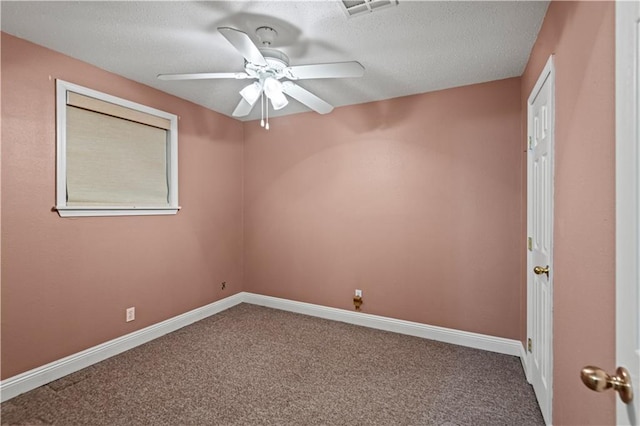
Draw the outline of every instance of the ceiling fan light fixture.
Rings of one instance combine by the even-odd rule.
[[[273,96],[269,97],[273,106],[274,110],[279,110],[285,107],[288,103],[288,101],[286,97],[283,93],[278,93]]]
[[[248,85],[241,90],[240,94],[250,105],[254,105],[257,101],[262,91],[262,88],[259,82],[256,81]]]
[[[267,77],[264,81],[264,88],[265,94],[269,97],[270,97],[277,93],[282,93],[282,84],[280,81],[273,77]]]
[[[283,92],[282,84],[278,79],[271,77],[267,77],[264,82],[264,91],[268,98],[270,99],[273,106],[274,110],[278,110],[284,108],[288,103],[287,99]]]

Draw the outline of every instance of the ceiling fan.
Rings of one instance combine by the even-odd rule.
[[[270,101],[274,110],[283,109],[288,103],[287,95],[319,113],[324,114],[332,112],[333,106],[295,83],[295,80],[333,78],[360,77],[364,75],[364,67],[357,61],[290,66],[288,57],[282,52],[269,47],[278,35],[273,28],[264,26],[257,29],[256,34],[263,46],[258,47],[245,32],[227,27],[219,27],[218,31],[233,45],[244,58],[244,72],[226,72],[175,74],[161,74],[156,77],[161,80],[231,79],[251,79],[255,80],[240,91],[241,99],[232,114],[235,118],[249,115],[259,98],[263,109],[263,119],[260,124],[264,127],[264,105],[267,109],[267,122],[266,126],[268,130],[268,103],[264,96]]]

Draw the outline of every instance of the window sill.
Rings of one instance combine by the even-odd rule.
[[[126,207],[96,206],[84,207],[76,206],[72,207],[66,206],[59,206],[52,208],[62,217],[84,217],[107,216],[133,216],[156,215],[175,215],[181,208],[180,206],[174,207]]]

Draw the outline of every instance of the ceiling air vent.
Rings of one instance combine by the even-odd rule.
[[[346,13],[348,17],[354,16],[361,15],[376,11],[390,6],[394,6],[398,5],[398,0],[341,0],[341,3],[344,7]]]

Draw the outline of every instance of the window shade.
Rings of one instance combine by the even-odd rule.
[[[73,92],[67,92],[67,105],[73,106],[84,109],[140,123],[145,124],[167,130],[170,129],[170,120],[118,105],[98,99]]]
[[[73,106],[67,105],[66,149],[67,173],[67,206],[89,205],[120,206],[168,206],[167,155],[167,131],[161,128]],[[104,104],[109,103],[96,100]]]

